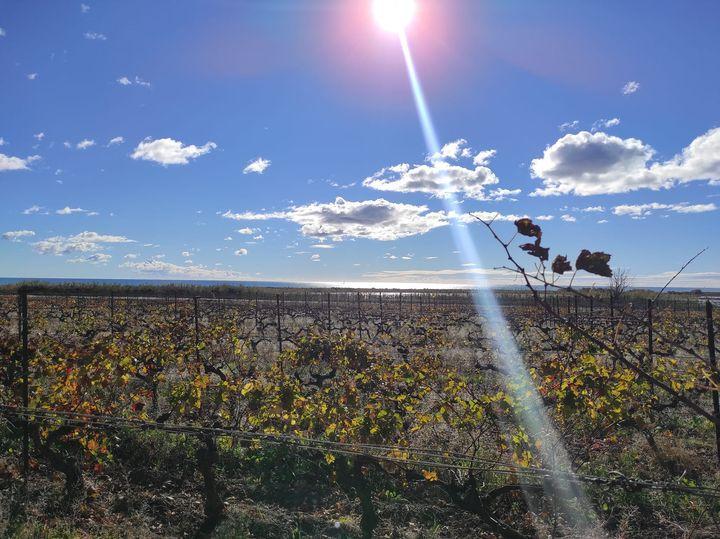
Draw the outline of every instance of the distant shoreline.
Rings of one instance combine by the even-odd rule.
[[[351,282],[296,282],[274,281],[232,281],[161,279],[88,279],[66,278],[22,278],[0,277],[0,290],[13,289],[20,285],[51,289],[105,290],[109,293],[113,290],[141,290],[146,292],[154,290],[171,295],[175,293],[186,293],[192,290],[202,290],[213,289],[218,293],[235,291],[242,293],[250,290],[273,289],[320,289],[410,291],[466,291],[473,288],[465,285],[415,283]],[[666,292],[685,294],[693,292],[704,295],[720,295],[720,288],[669,287]],[[527,290],[521,285],[503,285],[488,288],[493,290],[511,292],[521,292]],[[657,292],[661,287],[629,287],[634,292]],[[602,290],[608,287],[598,286],[594,289]]]

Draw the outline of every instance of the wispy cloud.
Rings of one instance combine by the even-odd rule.
[[[640,83],[636,81],[629,81],[623,86],[621,91],[623,95],[629,95],[634,93],[638,91],[640,87]]]
[[[613,214],[620,216],[629,216],[635,219],[643,219],[650,215],[656,211],[667,211],[684,214],[701,213],[709,212],[717,210],[717,206],[713,203],[703,204],[691,204],[683,202],[674,204],[653,203],[649,203],[634,205],[618,205],[613,208]]]

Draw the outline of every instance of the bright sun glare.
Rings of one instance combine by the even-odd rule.
[[[374,0],[373,5],[373,13],[378,24],[385,30],[398,33],[402,32],[409,24],[412,20],[416,10],[416,5],[415,0]]]

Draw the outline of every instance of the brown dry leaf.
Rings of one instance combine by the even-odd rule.
[[[582,250],[576,261],[576,268],[579,270],[584,270],[590,273],[606,277],[612,277],[612,271],[608,265],[611,255],[603,252],[591,252],[588,250]]]
[[[538,239],[537,244],[542,236],[542,232],[540,226],[533,223],[531,219],[527,218],[522,218],[515,221],[514,223],[517,228],[518,232],[522,235],[530,237],[534,237]]]
[[[554,260],[551,267],[553,272],[557,274],[561,275],[568,271],[572,271],[572,267],[568,260],[566,256],[561,255],[557,255]]]
[[[549,257],[549,248],[544,248],[537,244],[526,243],[518,246],[532,256],[536,257],[543,261],[547,261]]]

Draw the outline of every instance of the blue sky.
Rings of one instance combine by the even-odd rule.
[[[582,248],[612,252],[611,266],[630,269],[637,285],[658,285],[703,247],[711,248],[686,271],[678,285],[720,287],[719,215],[720,195],[720,45],[720,5],[713,1],[568,2],[420,0],[408,37],[440,139],[447,144],[442,159],[427,155],[397,36],[379,29],[371,17],[371,0],[169,1],[84,2],[0,0],[0,187],[0,275],[10,277],[153,278],[366,282],[466,283],[480,273],[499,285],[513,280],[493,267],[504,264],[502,254],[480,225],[468,223],[482,258],[482,267],[463,266],[456,253],[439,182],[449,178],[464,211],[498,215],[498,231],[509,237],[514,217],[543,217],[544,239],[553,254],[575,255]]]

